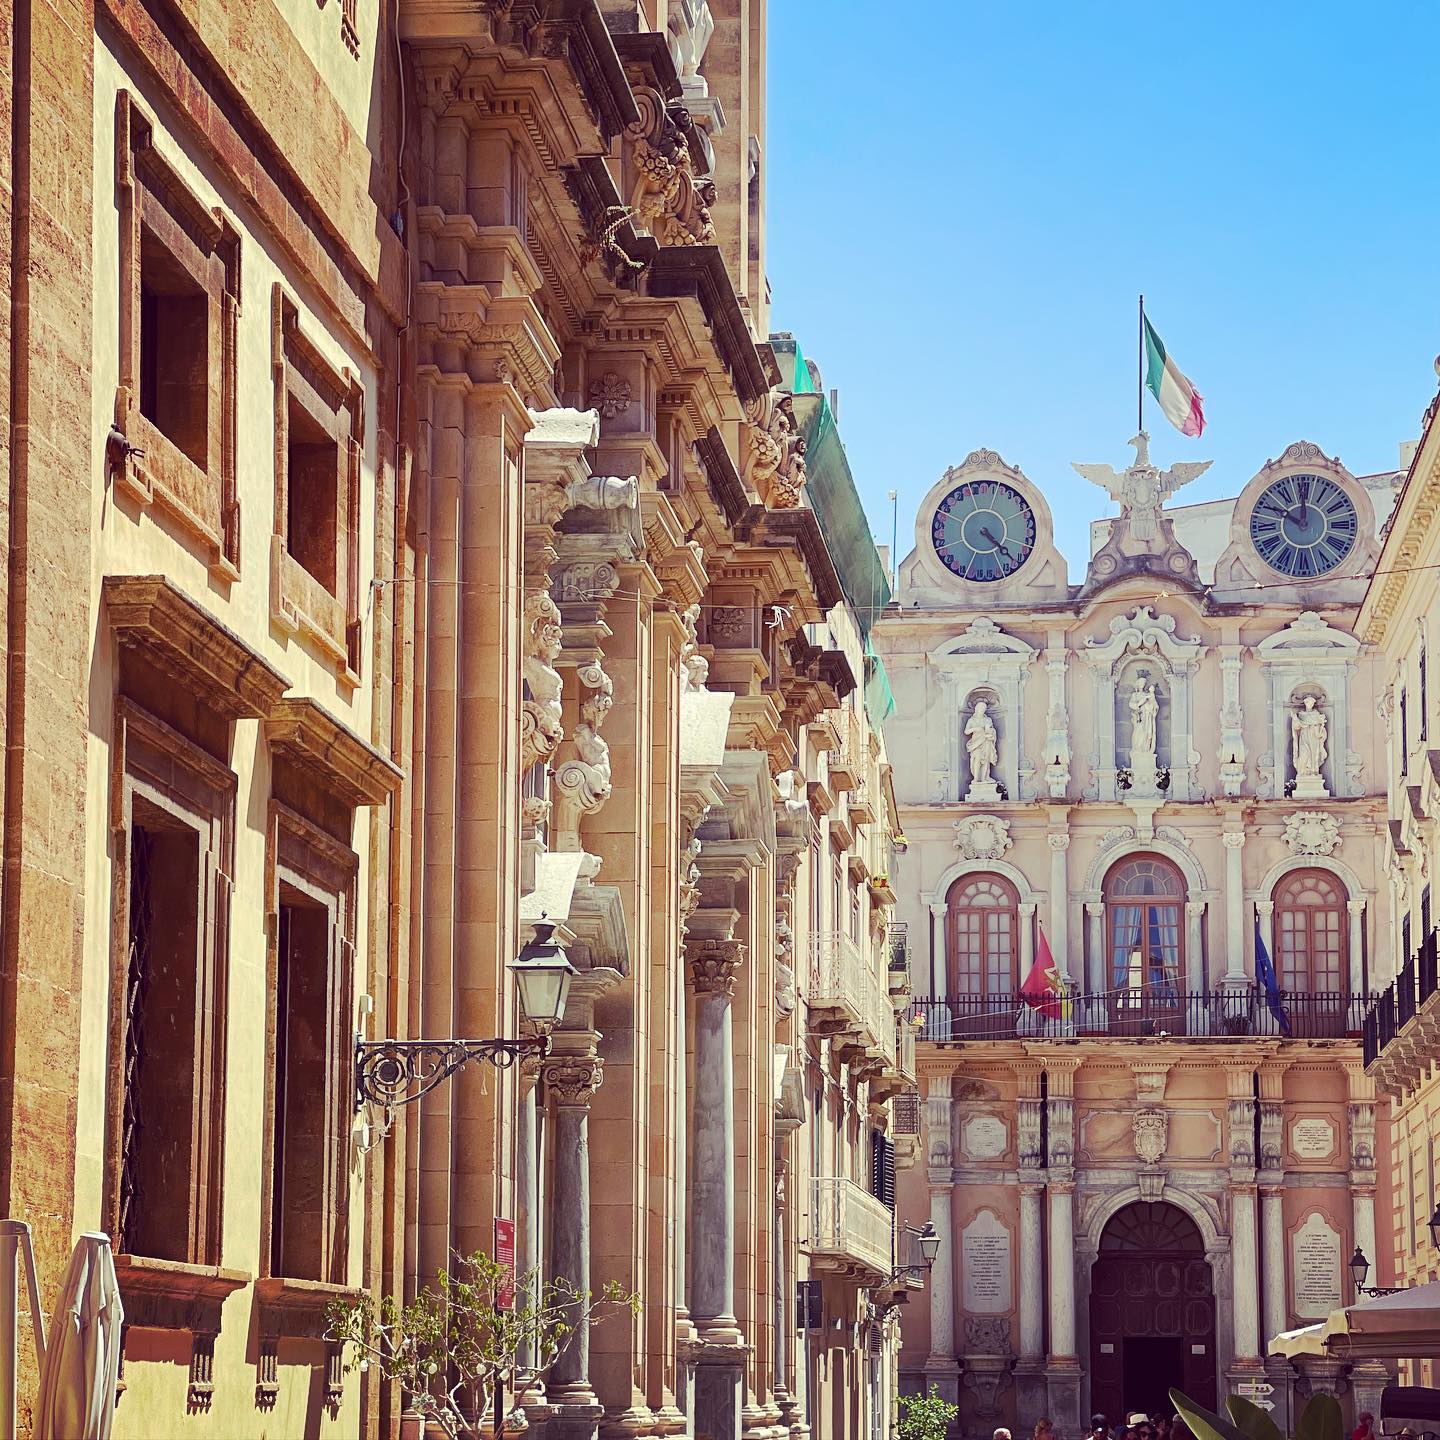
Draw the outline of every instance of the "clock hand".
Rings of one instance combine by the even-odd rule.
[[[1009,559],[1013,559],[1008,546],[1003,543],[986,527],[982,525],[980,531],[982,537],[989,541],[994,548]]]
[[[1302,526],[1307,523],[1308,505],[1308,485],[1302,484],[1298,487],[1300,490],[1300,510],[1298,522]]]

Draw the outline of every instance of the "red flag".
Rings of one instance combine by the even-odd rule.
[[[1038,943],[1037,952],[1029,974],[1023,982],[1020,992],[1023,1001],[1048,1019],[1067,1019],[1068,999],[1041,925],[1038,929]]]

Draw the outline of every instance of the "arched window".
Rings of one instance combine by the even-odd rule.
[[[1177,1000],[1183,968],[1181,913],[1186,894],[1182,875],[1168,860],[1148,854],[1120,861],[1109,873],[1103,886],[1111,989]]]
[[[1005,878],[991,874],[962,875],[951,887],[947,899],[948,989],[956,1036],[988,1033],[986,1016],[1003,1029],[1008,1015],[1008,1033],[1014,1033],[1014,1011],[1018,989],[1018,894]]]
[[[1291,871],[1280,880],[1274,889],[1274,929],[1277,975],[1282,990],[1297,994],[1337,994],[1344,988],[1346,971],[1347,895],[1339,880],[1331,872],[1315,869]]]

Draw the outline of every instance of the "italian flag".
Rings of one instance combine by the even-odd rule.
[[[1157,399],[1166,418],[1186,436],[1200,436],[1204,428],[1203,398],[1169,355],[1147,316],[1144,320],[1144,340],[1146,356],[1146,386]]]

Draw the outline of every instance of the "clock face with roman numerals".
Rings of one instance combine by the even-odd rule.
[[[1011,576],[1026,562],[1034,547],[1036,535],[1035,513],[1022,495],[1012,487],[998,480],[978,479],[964,482],[941,499],[932,518],[931,533],[933,546],[943,565],[963,580],[992,583]]]
[[[1334,570],[1351,554],[1358,540],[1357,508],[1345,490],[1331,478],[1304,473],[1282,477],[1267,488],[1256,502],[1249,521],[1250,537],[1260,557],[1271,567],[1289,577],[1302,580],[1320,577]]]

